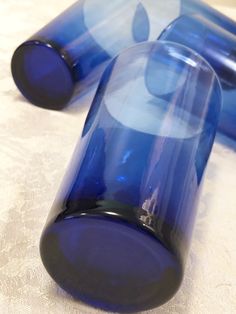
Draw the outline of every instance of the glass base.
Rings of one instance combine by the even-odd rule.
[[[122,312],[135,312],[152,308],[163,304],[171,298],[179,288],[183,274],[182,268],[178,259],[166,246],[147,230],[140,226],[121,219],[113,212],[107,211],[106,215],[91,214],[85,212],[75,216],[71,215],[65,216],[48,225],[43,234],[41,241],[41,254],[44,265],[51,276],[60,286],[73,296],[93,306],[107,311]]]
[[[31,102],[41,107],[49,109],[61,109],[71,100],[74,90],[74,85],[75,85],[70,67],[64,55],[60,53],[60,48],[59,50],[53,47],[53,45],[37,40],[31,40],[21,45],[15,52],[12,59],[12,75],[17,86],[24,96]]]

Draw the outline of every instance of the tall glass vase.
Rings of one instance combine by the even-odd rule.
[[[61,287],[74,296],[96,307],[115,312],[135,312],[158,306],[169,300],[177,291],[181,283],[195,218],[197,202],[205,168],[211,151],[215,135],[221,107],[221,88],[215,72],[204,59],[191,50],[175,43],[161,42],[156,41],[137,45],[124,51],[110,63],[103,75],[84,127],[81,141],[76,150],[70,167],[53,206],[42,235],[40,248],[43,262],[50,275]]]

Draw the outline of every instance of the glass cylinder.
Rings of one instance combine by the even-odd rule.
[[[161,32],[174,20],[179,16],[188,12],[198,12],[203,15],[228,29],[236,26],[233,22],[204,4],[190,0],[112,0],[79,0],[72,6],[17,48],[12,58],[12,73],[16,84],[24,96],[35,105],[52,109],[61,109],[90,89],[98,82],[108,61],[124,49],[136,43],[158,39]]]
[[[179,288],[182,279],[196,213],[196,206],[203,175],[214,140],[221,106],[221,88],[215,72],[204,59],[193,51],[181,45],[156,41],[137,45],[124,51],[109,64],[103,75],[83,129],[82,138],[54,204],[42,235],[40,247],[42,260],[51,277],[63,288],[75,297],[92,305],[109,311],[122,312],[135,312],[158,306],[169,300]]]
[[[163,32],[159,38],[161,40],[166,40],[176,42],[184,45],[194,50],[200,54],[212,65],[219,77],[221,82],[223,93],[222,91],[223,102],[221,115],[220,117],[219,130],[236,139],[236,36],[220,27],[210,21],[199,15],[191,15],[189,16],[182,16],[177,19]]]
[[[167,3],[154,0],[117,0],[113,1],[107,0],[80,0],[68,9],[28,40],[18,47],[13,56],[12,63],[12,73],[16,84],[24,96],[33,103],[42,107],[53,109],[61,109],[78,96],[89,90],[99,80],[107,62],[124,49],[134,44],[148,40],[155,40],[166,26],[177,17],[176,12],[180,10],[179,2],[169,7],[169,5],[176,0],[171,0]],[[160,19],[156,20],[154,8],[161,13]]]

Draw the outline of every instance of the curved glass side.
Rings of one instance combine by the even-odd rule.
[[[221,104],[221,89],[214,71],[198,54],[180,45],[172,43],[151,42],[137,45],[125,51],[112,61],[104,73],[85,124],[81,141],[75,152],[74,157],[63,184],[51,211],[41,239],[41,255],[44,264],[49,273],[56,282],[74,296],[91,304],[109,311],[128,312],[136,312],[160,305],[167,301],[175,294],[181,282],[195,218],[199,189],[215,136]]]
[[[191,15],[189,16],[183,16],[174,21],[162,34],[158,39],[176,42],[184,45],[194,50],[200,54],[212,65],[219,77],[221,82],[223,93],[222,91],[223,103],[219,126],[219,130],[236,139],[236,36],[230,33],[199,15]]]
[[[185,15],[198,14],[204,17],[209,21],[211,21],[215,24],[236,35],[236,25],[235,21],[234,21],[213,8],[205,3],[204,1],[198,0],[181,0],[181,15]]]

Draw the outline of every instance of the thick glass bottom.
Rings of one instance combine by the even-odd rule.
[[[44,265],[51,276],[60,286],[73,296],[91,305],[108,311],[123,312],[135,312],[155,307],[161,305],[170,299],[179,288],[182,278],[182,268],[178,259],[167,247],[147,230],[142,227],[116,217],[115,213],[107,213],[106,216],[85,213],[77,216],[70,215],[48,225],[43,234],[41,241],[41,254]]]
[[[74,91],[74,84],[71,71],[65,57],[61,54],[59,50],[55,48],[51,45],[42,41],[36,40],[31,40],[21,45],[15,52],[12,59],[12,75],[17,86],[24,96],[31,102],[36,105],[49,109],[62,109],[70,100]]]

